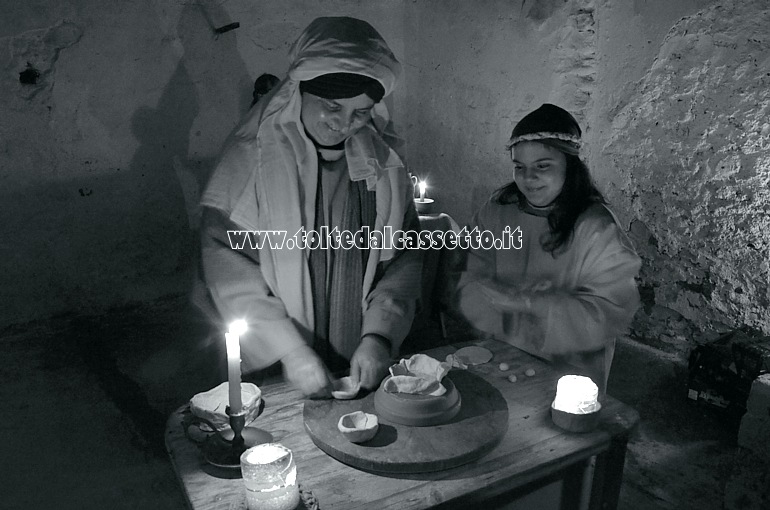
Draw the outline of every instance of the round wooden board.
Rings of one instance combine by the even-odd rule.
[[[452,370],[449,375],[460,393],[462,400],[461,410],[450,422],[441,425],[424,427],[413,427],[397,424],[381,419],[378,432],[371,440],[361,444],[350,443],[339,431],[336,425],[342,415],[356,411],[363,411],[374,415],[374,392],[353,400],[305,400],[303,415],[305,429],[315,444],[327,454],[344,463],[363,470],[387,473],[414,473],[444,470],[461,465],[481,457],[492,449],[507,431],[509,413],[507,403],[500,392],[481,377],[468,370]]]

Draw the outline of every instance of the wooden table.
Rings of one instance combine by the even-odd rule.
[[[550,408],[559,375],[550,366],[507,344],[492,339],[431,349],[427,353],[440,360],[464,345],[482,345],[495,353],[492,362],[469,368],[500,390],[506,401],[510,412],[507,432],[492,451],[476,461],[444,471],[403,475],[381,475],[355,469],[332,458],[315,446],[303,427],[303,398],[298,392],[282,382],[262,386],[265,410],[253,425],[269,431],[274,439],[294,451],[300,484],[314,494],[323,510],[458,508],[525,508],[532,503],[516,506],[515,500],[526,501],[527,495],[546,487],[557,489],[557,508],[613,509],[617,506],[627,442],[640,417],[635,410],[608,396],[603,405],[600,424],[596,430],[582,434],[565,432],[554,425],[550,417]],[[187,406],[183,406],[169,417],[165,439],[168,452],[192,510],[246,509],[243,483],[238,470],[224,470],[208,465],[203,459],[198,446],[185,437],[183,419]],[[511,368],[508,372],[498,371],[499,362],[507,362]],[[530,367],[536,371],[535,376],[527,377],[523,372]],[[506,379],[512,372],[520,379],[513,383]]]

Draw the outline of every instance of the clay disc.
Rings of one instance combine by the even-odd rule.
[[[430,426],[409,426],[392,422],[379,415],[377,432],[369,441],[359,444],[350,441],[337,429],[340,416],[358,411],[377,415],[374,403],[376,392],[369,392],[365,396],[350,400],[322,399],[304,401],[303,417],[305,430],[316,446],[333,458],[362,470],[378,473],[391,473],[406,480],[405,474],[441,471],[455,467],[477,459],[489,452],[505,435],[508,428],[509,410],[506,399],[498,389],[481,376],[469,370],[453,370],[449,375],[463,403],[455,416],[440,425]],[[446,474],[447,479],[451,479],[452,475]]]
[[[475,365],[489,362],[493,358],[493,353],[489,350],[483,347],[477,346],[468,346],[460,349],[455,352],[454,355],[463,362],[468,365]]]

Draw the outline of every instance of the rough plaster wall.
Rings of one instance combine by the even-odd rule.
[[[285,73],[287,49],[300,30],[317,15],[350,15],[369,20],[381,31],[405,65],[405,80],[391,101],[397,125],[407,141],[411,170],[429,180],[437,206],[464,224],[495,188],[510,180],[511,168],[504,144],[517,119],[546,100],[573,110],[585,129],[590,166],[642,252],[644,309],[635,324],[638,336],[680,351],[699,330],[747,323],[767,330],[767,136],[762,115],[767,116],[767,66],[767,3],[706,0],[610,0],[364,1],[142,0],[108,4],[94,0],[2,2],[0,22],[0,160],[1,256],[6,270],[0,272],[0,325],[64,311],[103,307],[187,290],[198,194],[224,138],[248,106],[253,79],[262,72]],[[35,85],[18,82],[28,63],[40,73]],[[237,21],[241,28],[214,38],[213,28]]]
[[[669,30],[682,18],[693,14],[720,0],[680,0],[673,2],[666,0],[598,0],[596,8],[597,43],[597,79],[595,85],[596,92],[593,103],[593,110],[589,115],[592,127],[585,135],[586,142],[584,146],[593,174],[603,191],[609,198],[626,225],[630,220],[631,206],[618,191],[623,184],[614,165],[614,160],[601,150],[612,135],[612,122],[618,111],[628,104],[637,93],[641,82],[652,65]]]
[[[671,28],[655,59],[627,103],[618,109],[611,125],[611,135],[602,152],[616,168],[620,182],[618,199],[629,206],[631,233],[645,260],[642,274],[644,309],[635,324],[637,336],[676,352],[685,352],[701,332],[748,325],[770,334],[770,190],[770,41],[767,28],[770,24],[770,7],[765,0],[718,2],[684,18]]]
[[[9,270],[3,272],[0,299],[4,323],[25,320],[65,310],[101,309],[110,305],[177,292],[187,285],[188,254],[192,243],[183,196],[173,165],[174,158],[187,158],[189,143],[187,131],[200,106],[190,75],[180,61],[180,38],[163,32],[154,3],[141,1],[106,4],[88,0],[61,3],[55,11],[58,17],[46,16],[45,2],[15,8],[14,18],[39,26],[20,32],[14,27],[4,27],[2,43],[8,58],[2,63],[4,96],[2,128],[4,144],[0,157],[6,183],[0,194],[9,219],[2,224],[1,247]],[[19,72],[27,62],[43,73],[36,84],[20,84]],[[212,125],[220,124],[213,112],[207,118]],[[216,55],[204,55],[216,67]]]
[[[371,21],[392,44],[397,54],[402,54],[401,2],[242,0],[133,0],[129,2],[104,2],[93,0],[29,1],[0,0],[0,168],[0,261],[0,326],[69,311],[97,311],[113,305],[187,291],[191,282],[198,195],[226,136],[249,106],[253,79],[263,72],[285,73],[287,49],[306,24],[317,16],[349,14]],[[241,27],[215,38],[213,29],[237,20]],[[28,72],[27,63],[38,72],[36,83],[20,83],[20,73]]]
[[[505,145],[516,120],[544,102],[555,102],[574,112],[587,128],[595,71],[594,2],[589,0],[495,1],[478,2],[431,0],[405,4],[407,84],[407,122],[405,134],[411,171],[429,182],[428,196],[436,200],[435,209],[450,213],[459,223],[466,223],[493,191],[512,179],[512,166]]]

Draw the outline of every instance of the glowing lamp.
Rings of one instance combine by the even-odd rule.
[[[554,423],[561,428],[571,432],[586,432],[594,429],[597,425],[601,405],[598,401],[598,387],[590,378],[576,375],[567,375],[560,378],[557,383],[557,389],[555,398],[551,406],[551,412]]]
[[[414,200],[416,208],[418,213],[423,214],[430,214],[434,200],[426,197],[426,193],[427,185],[426,181],[422,180],[418,181],[416,177],[412,176],[413,184],[418,188],[419,192],[419,198]]]
[[[252,447],[243,452],[240,458],[242,476],[246,490],[246,499],[249,510],[293,510],[298,506],[300,499],[299,488],[297,484],[297,470],[291,450],[278,443],[267,443]]]

